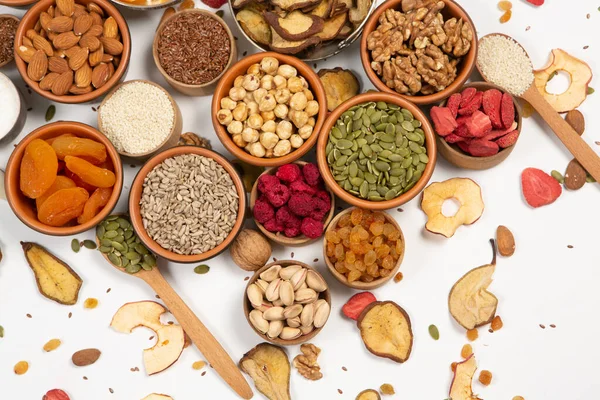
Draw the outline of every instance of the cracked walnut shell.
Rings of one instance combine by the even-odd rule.
[[[320,367],[317,361],[318,356],[322,350],[313,344],[307,343],[301,345],[300,349],[303,354],[299,354],[294,358],[293,363],[294,367],[298,370],[299,373],[307,379],[315,381],[320,379],[324,376],[320,371]]]

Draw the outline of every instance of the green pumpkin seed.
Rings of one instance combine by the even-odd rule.
[[[413,114],[408,110],[406,109],[402,109],[401,112],[404,117],[405,121],[407,121],[412,122],[414,118]]]
[[[55,115],[56,111],[56,106],[52,104],[47,109],[45,115],[45,121],[48,122],[52,120]]]
[[[102,225],[98,225],[96,228],[96,235],[99,239],[103,238],[104,235],[106,231],[104,226]]]
[[[141,270],[141,266],[138,264],[135,265],[131,264],[126,267],[125,266],[125,271],[130,274],[134,274],[140,271]]]
[[[411,122],[405,120],[401,125],[403,129],[409,132],[411,132],[415,129]]]
[[[116,231],[120,226],[118,222],[114,221],[115,222],[109,222],[111,223],[107,224],[106,229],[108,231]]]
[[[352,118],[352,119],[356,121],[356,120],[361,119],[363,114],[365,110],[364,108],[357,108]]]
[[[115,254],[113,253],[109,253],[107,256],[111,263],[115,265],[116,266],[121,267],[122,265],[121,259]]]
[[[209,272],[210,268],[208,265],[204,264],[200,265],[199,265],[194,268],[194,272],[197,274],[205,274]]]
[[[398,196],[397,195],[396,191],[393,189],[389,189],[384,196],[385,200],[391,200]]]
[[[106,254],[111,252],[112,251],[112,247],[106,246],[100,246],[99,249],[99,251]]]
[[[360,187],[364,180],[363,178],[355,177],[349,179],[350,183],[355,187]]]
[[[88,250],[89,249],[93,250],[97,248],[97,244],[94,241],[90,240],[84,240],[83,242],[84,248],[85,246]]]
[[[382,110],[386,110],[388,107],[387,103],[383,102],[384,101],[380,101],[376,103],[376,105],[377,109]]]
[[[109,230],[104,234],[104,238],[108,239],[112,239],[118,236],[118,232],[115,230]]]
[[[352,141],[344,139],[340,139],[336,144],[336,148],[340,150],[349,149],[352,147],[353,143]]]
[[[125,250],[125,248],[120,242],[114,241],[112,242],[111,243],[112,247],[117,250],[121,252],[124,252]]]
[[[147,254],[143,256],[144,263],[145,263],[151,267],[154,267],[156,264],[156,258],[151,254]]]
[[[412,158],[411,156],[407,156],[409,157],[405,158],[401,165],[401,168],[408,168],[411,164],[412,166]]]
[[[135,247],[135,249],[140,255],[144,256],[143,255],[149,254],[149,252],[147,248],[144,245],[140,244],[136,244]]]
[[[376,161],[375,163],[375,167],[380,171],[388,171],[390,170],[390,166],[388,163],[381,161]]]
[[[134,251],[130,251],[126,253],[125,256],[127,258],[130,260],[134,260],[141,257],[140,256],[137,252]]]
[[[419,158],[420,162],[425,163],[425,164],[429,162],[429,159],[427,155],[423,153],[421,153],[420,155],[419,153]]]
[[[434,325],[433,324],[429,326],[428,330],[431,337],[435,340],[439,340],[440,336],[438,328]]]
[[[71,244],[71,249],[76,253],[78,253],[80,250],[80,243],[78,239],[72,239]]]

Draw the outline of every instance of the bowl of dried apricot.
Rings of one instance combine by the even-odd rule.
[[[402,230],[399,225],[391,215],[382,211],[374,211],[358,208],[349,208],[338,214],[331,222],[326,230],[323,245],[324,256],[328,269],[335,278],[343,284],[354,289],[369,290],[380,287],[396,275],[403,260],[405,249],[405,242]]]
[[[91,229],[104,219],[114,208],[119,198],[123,183],[123,172],[119,155],[108,139],[97,130],[83,123],[62,121],[42,126],[29,134],[17,145],[9,159],[5,175],[5,184],[7,201],[15,214],[21,221],[34,230],[48,235],[61,236],[73,235]]]

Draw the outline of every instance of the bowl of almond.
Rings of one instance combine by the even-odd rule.
[[[73,104],[88,102],[105,94],[123,78],[128,66],[131,52],[131,39],[127,23],[118,10],[107,0],[40,0],[22,18],[15,36],[15,50],[17,67],[24,81],[35,91],[42,96],[57,102]]]

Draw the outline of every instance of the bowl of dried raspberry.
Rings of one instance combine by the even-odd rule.
[[[315,240],[323,235],[325,229],[333,217],[335,210],[335,197],[332,191],[326,188],[318,168],[315,164],[302,161],[297,162],[266,170],[255,182],[250,195],[250,204],[256,224],[266,237],[279,244],[287,246],[299,246]]]
[[[461,168],[475,170],[482,170],[491,168],[503,162],[512,152],[520,135],[522,124],[522,116],[520,108],[510,93],[495,85],[484,82],[474,82],[464,86],[461,92],[457,92],[438,106],[434,106],[430,111],[430,117],[434,124],[438,149],[439,153],[450,163]]]

